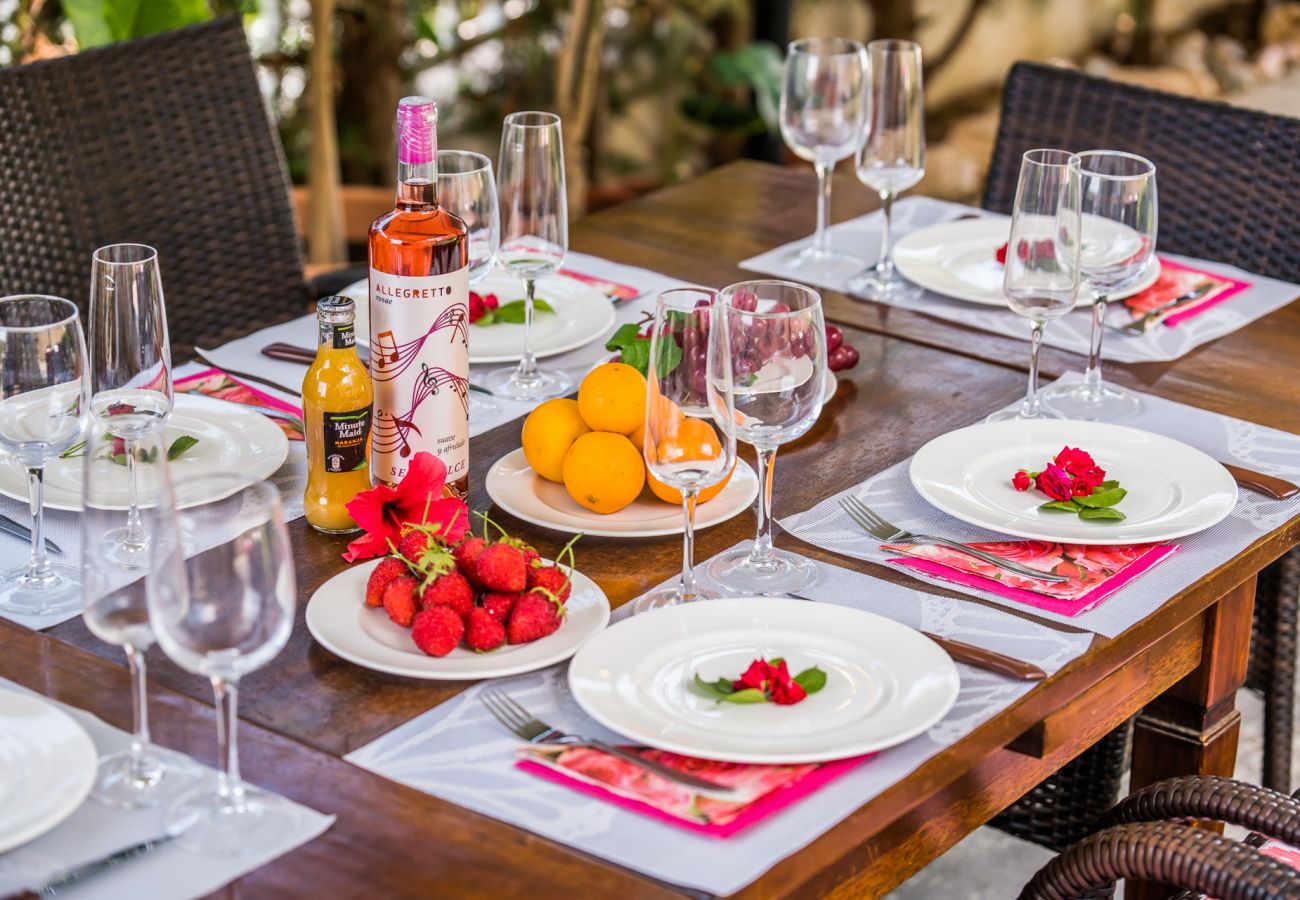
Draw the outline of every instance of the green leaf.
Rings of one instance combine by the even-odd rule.
[[[658,357],[656,361],[656,371],[659,377],[662,378],[677,367],[683,356],[683,351],[675,341],[666,337],[658,343]],[[647,351],[647,363],[648,361],[648,349]]]
[[[755,688],[748,688],[725,695],[721,699],[727,702],[743,704],[766,702],[767,698],[764,692]]]
[[[1042,511],[1057,511],[1078,512],[1081,507],[1072,500],[1068,501],[1051,501],[1042,504],[1037,508]]]
[[[607,350],[618,352],[622,362],[636,368],[644,375],[648,373],[650,339],[640,336],[638,325],[631,323],[622,325],[610,338],[605,345]]]
[[[1091,496],[1080,496],[1075,498],[1075,502],[1084,507],[1095,508],[1113,507],[1121,501],[1126,495],[1127,491],[1121,488],[1109,489],[1111,490],[1095,491]]]
[[[1080,510],[1079,515],[1081,519],[1091,520],[1118,521],[1126,518],[1122,512],[1108,507],[1103,507],[1099,508],[1087,508]]]
[[[207,0],[64,0],[62,5],[79,45],[83,49],[176,29],[210,19],[212,14]]]
[[[177,459],[188,450],[199,443],[199,439],[190,435],[181,435],[170,446],[167,453],[167,457],[169,461]]]
[[[703,695],[719,701],[727,699],[734,691],[731,680],[721,679],[715,682],[705,681],[697,672],[694,677],[694,687]]]
[[[521,299],[499,305],[497,308],[478,320],[475,324],[479,325],[492,324],[501,322],[511,324],[523,324],[526,316],[526,301]],[[534,304],[535,312],[554,314],[554,309],[545,300],[535,299]]]
[[[495,314],[492,312],[487,312],[477,320],[474,324],[481,327],[485,327],[491,325],[495,322]]]
[[[1116,480],[1106,480],[1099,486],[1098,490],[1112,490],[1119,487],[1119,482]]]
[[[827,679],[827,674],[818,667],[812,667],[801,672],[792,679],[802,687],[807,694],[812,694],[820,690],[825,686]]]

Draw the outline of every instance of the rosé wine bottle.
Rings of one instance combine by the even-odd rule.
[[[414,452],[429,451],[447,465],[447,490],[463,498],[468,492],[468,232],[462,220],[438,206],[436,194],[436,105],[431,99],[417,96],[402,98],[397,109],[398,191],[394,210],[379,217],[369,228],[369,335],[374,397],[370,468],[373,482],[393,485],[404,477]]]

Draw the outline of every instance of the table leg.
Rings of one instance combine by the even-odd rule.
[[[1207,611],[1200,666],[1151,703],[1139,714],[1134,731],[1130,790],[1136,790],[1168,777],[1202,774],[1231,776],[1234,771],[1241,715],[1235,707],[1235,694],[1245,681],[1249,654],[1256,579],[1251,578],[1225,595]],[[1130,886],[1126,896],[1144,900],[1168,897],[1169,888],[1142,882]],[[1221,831],[1221,825],[1206,825]]]

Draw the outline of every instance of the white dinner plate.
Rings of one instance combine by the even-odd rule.
[[[1114,545],[1166,541],[1210,528],[1230,514],[1237,500],[1237,485],[1224,467],[1205,453],[1170,438],[1125,426],[1074,420],[1007,421],[974,425],[934,438],[915,454],[910,465],[911,482],[920,495],[937,508],[965,522],[1013,536],[1046,541],[1100,545]],[[1085,520],[1072,513],[1038,510],[1048,498],[1035,489],[1019,493],[1011,484],[1016,470],[1039,471],[1067,445],[1088,451],[1110,479],[1118,480],[1128,493],[1116,508],[1127,517],[1122,521]]]
[[[498,459],[488,472],[485,485],[488,495],[496,505],[517,518],[535,525],[564,532],[616,537],[646,537],[679,534],[684,530],[681,506],[662,502],[646,490],[629,505],[612,514],[601,514],[585,508],[570,497],[564,485],[546,480],[532,470],[520,448]],[[696,512],[696,529],[700,530],[728,520],[749,508],[757,496],[758,486],[757,476],[748,464],[738,459],[731,479],[716,497],[698,506]]]
[[[0,854],[29,841],[55,828],[78,808],[92,789],[97,770],[97,754],[91,738],[75,720],[46,700],[13,690],[0,690]]]
[[[164,445],[169,446],[178,436],[191,435],[200,441],[169,465],[176,488],[178,506],[185,508],[221,499],[248,485],[265,480],[278,470],[288,456],[288,441],[282,429],[272,420],[239,404],[194,394],[178,393],[164,429]],[[79,456],[66,459],[56,458],[46,463],[44,479],[44,504],[47,509],[81,511],[84,460]],[[27,474],[14,456],[0,456],[0,495],[28,502]],[[195,478],[220,472],[243,476],[241,484],[215,486],[225,488],[219,493],[198,494],[193,490]],[[105,495],[105,503],[118,510],[129,508],[126,466],[122,466],[120,483],[112,496]]]
[[[442,658],[426,655],[414,644],[410,630],[393,623],[382,608],[371,608],[364,603],[365,588],[371,572],[381,560],[373,560],[353,566],[327,581],[309,599],[305,620],[313,637],[324,647],[345,660],[379,672],[430,680],[458,680],[492,678],[532,671],[565,660],[609,622],[610,608],[605,593],[589,578],[574,570],[564,620],[556,632],[529,644],[503,646],[491,652],[479,653],[461,646]]]
[[[554,313],[537,313],[534,318],[533,351],[537,357],[549,357],[576,349],[610,334],[615,323],[614,303],[590,284],[562,275],[552,275],[537,281],[536,297],[545,301],[554,309]],[[524,327],[520,325],[502,323],[489,326],[469,325],[470,363],[475,364],[516,362],[522,357]],[[495,294],[501,304],[524,298],[524,286],[520,280],[499,269],[495,269],[471,289],[482,295]],[[356,301],[356,330],[358,341],[369,343],[369,321],[368,282],[359,280],[342,291]]]
[[[576,702],[594,719],[623,736],[663,750],[718,760],[749,763],[818,762],[854,756],[891,747],[918,735],[942,719],[956,700],[960,683],[956,667],[944,651],[922,634],[882,616],[838,605],[769,597],[743,597],[704,601],[656,609],[619,622],[586,644],[569,663],[569,685]],[[828,675],[824,688],[794,705],[724,703],[702,696],[692,685],[697,672],[707,681],[737,677],[757,658],[784,657],[792,674],[815,665]]]
[[[1004,266],[996,260],[996,252],[1008,239],[1010,219],[1004,216],[988,216],[942,223],[917,230],[899,239],[893,249],[893,259],[899,272],[910,281],[938,294],[979,304],[1006,307],[1007,302],[1003,287]],[[1120,300],[1133,295],[1153,284],[1160,275],[1160,261],[1153,255],[1147,270],[1140,281],[1127,290],[1114,293],[1109,299]],[[1086,306],[1091,300],[1086,291],[1081,291],[1077,306]]]

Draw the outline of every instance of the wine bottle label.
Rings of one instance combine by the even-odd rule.
[[[322,444],[325,472],[330,473],[348,472],[363,469],[367,466],[366,448],[371,429],[371,408],[367,407],[357,410],[336,412],[326,411],[322,413],[324,438]]]
[[[355,329],[355,324],[351,322],[344,324],[332,324],[321,321],[319,341],[320,345],[330,347],[334,349],[345,349],[354,347],[356,342]]]
[[[439,457],[448,469],[447,482],[456,481],[468,473],[468,267],[443,275],[397,276],[370,268],[370,369],[375,391],[375,410],[371,454],[372,478],[392,485],[404,477],[413,453],[425,450]]]

